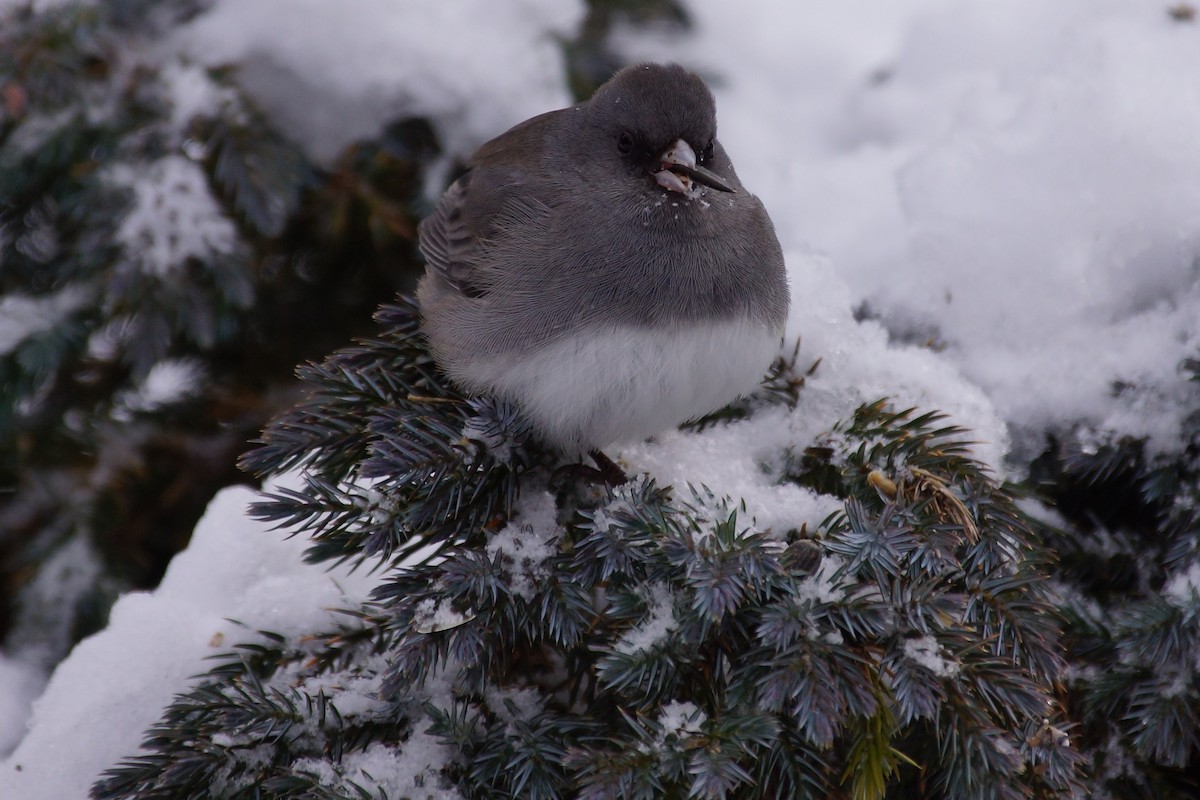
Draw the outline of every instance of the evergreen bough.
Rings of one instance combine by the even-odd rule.
[[[1031,482],[1062,514],[1061,524],[1047,528],[1047,542],[1057,551],[1061,564],[1056,574],[1070,662],[1068,703],[1073,716],[1081,720],[1079,742],[1088,759],[1096,792],[1117,798],[1188,798],[1200,796],[1200,677],[1200,360],[1190,358],[1179,367],[1191,386],[1190,400],[1195,410],[1184,418],[1179,452],[1151,453],[1144,441],[1127,437],[1100,437],[1085,429],[1055,440],[1033,467]]]
[[[248,438],[295,400],[294,365],[368,331],[370,311],[416,275],[414,247],[420,177],[435,148],[429,126],[418,120],[400,121],[332,166],[320,168],[260,111],[238,85],[236,69],[201,69],[156,44],[209,4],[204,0],[109,0],[55,4],[8,4],[0,15],[0,340],[0,639],[8,655],[50,670],[78,639],[104,626],[109,605],[120,591],[154,586],[218,489],[242,479],[233,464]]]
[[[1011,495],[969,457],[963,430],[942,424],[940,415],[891,410],[883,401],[863,406],[821,442],[780,453],[777,479],[837,496],[845,509],[822,521],[798,520],[790,530],[761,529],[737,502],[701,488],[661,486],[645,474],[614,490],[563,479],[551,455],[537,448],[511,407],[461,398],[434,369],[417,328],[416,308],[404,301],[380,311],[383,334],[302,370],[311,398],[273,422],[242,465],[258,474],[299,469],[304,488],[273,493],[257,506],[257,516],[312,537],[311,561],[360,563],[382,571],[371,604],[347,611],[343,626],[290,641],[268,633],[227,657],[192,690],[179,696],[146,740],[146,752],[114,768],[94,787],[93,798],[388,797],[541,798],[1060,797],[1078,790],[1081,761],[1057,692],[1065,669],[1045,550]],[[755,404],[794,401],[804,382],[791,360],[777,363],[765,392],[733,416],[753,414]],[[367,766],[382,752],[408,772],[376,781]],[[447,755],[441,762],[426,755],[435,740]]]

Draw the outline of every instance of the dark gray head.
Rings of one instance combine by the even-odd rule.
[[[643,64],[624,68],[598,89],[591,99],[580,107],[588,130],[586,146],[593,151],[590,156],[618,170],[684,194],[693,194],[693,181],[723,191],[735,191],[738,185],[716,138],[715,103],[711,92],[699,77],[678,65]]]

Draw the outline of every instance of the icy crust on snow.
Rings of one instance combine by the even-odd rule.
[[[1186,77],[1200,73],[1195,23],[1173,22],[1162,5],[1106,0],[1014,0],[1003,5],[944,0],[797,5],[787,0],[763,0],[752,14],[722,0],[689,2],[696,35],[674,38],[628,30],[621,40],[631,58],[676,58],[713,76],[722,138],[746,186],[765,200],[786,250],[808,245],[830,255],[841,279],[898,338],[945,347],[940,357],[979,385],[1029,447],[1041,446],[1041,432],[1085,423],[1101,435],[1148,436],[1153,451],[1176,452],[1182,418],[1200,402],[1200,390],[1179,371],[1180,362],[1200,352],[1200,121],[1200,90]],[[792,317],[810,337],[815,326],[797,310]]]
[[[240,82],[291,136],[301,142],[317,159],[330,159],[353,140],[374,135],[383,124],[399,116],[430,117],[449,153],[466,157],[476,146],[530,116],[570,104],[560,39],[571,36],[583,18],[584,4],[578,0],[548,0],[427,2],[423,0],[357,0],[352,4],[314,0],[220,0],[179,34],[178,45],[199,62],[211,66],[237,64]]]
[[[113,607],[107,629],[81,642],[55,671],[43,696],[35,704],[29,733],[8,760],[0,764],[0,782],[6,798],[82,798],[102,771],[137,751],[144,731],[157,720],[175,693],[190,685],[189,677],[205,671],[204,657],[226,652],[232,644],[252,638],[252,630],[264,629],[295,636],[334,626],[337,616],[326,609],[359,605],[366,599],[375,579],[343,568],[325,569],[303,563],[303,553],[309,542],[303,537],[292,538],[246,516],[246,506],[259,496],[247,487],[231,487],[216,495],[194,533],[190,546],[173,560],[155,592],[126,594]]]

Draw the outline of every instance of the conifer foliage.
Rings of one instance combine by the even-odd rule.
[[[427,125],[402,122],[334,167],[321,169],[261,114],[237,85],[235,71],[207,70],[153,45],[205,5],[191,0],[50,4],[44,9],[9,4],[0,17],[0,406],[0,641],[49,669],[80,638],[102,625],[117,591],[154,586],[217,489],[242,478],[234,466],[237,454],[270,416],[292,403],[294,364],[327,351],[368,328],[370,311],[404,284],[404,265],[414,265],[412,197],[431,143]],[[61,570],[75,570],[74,581],[56,577]]]
[[[837,496],[845,509],[823,520],[798,520],[787,530],[761,528],[736,500],[693,487],[664,487],[645,474],[614,490],[569,478],[532,442],[510,407],[462,399],[434,370],[417,329],[416,308],[404,301],[379,313],[383,334],[302,370],[310,399],[274,421],[242,465],[258,473],[300,469],[305,488],[269,495],[256,509],[261,517],[311,536],[313,562],[352,560],[380,571],[373,603],[347,612],[345,625],[294,641],[263,633],[178,698],[146,740],[147,753],[115,767],[94,789],[95,798],[207,797],[724,798],[937,796],[1009,798],[1069,796],[1081,762],[1054,689],[1064,669],[1044,550],[1010,495],[967,456],[963,430],[939,425],[939,415],[892,410],[883,402],[864,406],[820,443],[780,455],[778,478]],[[803,383],[792,362],[779,362],[758,402],[793,402]]]
[[[1071,671],[1069,676],[1070,702],[1081,721],[1080,740],[1091,764],[1094,785],[1119,798],[1200,796],[1196,766],[1200,755],[1200,430],[1200,411],[1185,420],[1180,453],[1149,454],[1145,442],[1127,438],[1096,443],[1094,434],[1054,442],[1034,467],[1038,488],[1065,516],[1065,525],[1049,531],[1048,540],[1062,560],[1058,576]],[[1200,362],[1191,359],[1181,366],[1196,388],[1191,398],[1200,410]]]

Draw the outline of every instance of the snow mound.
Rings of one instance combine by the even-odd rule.
[[[4,799],[83,798],[101,772],[137,750],[144,731],[155,722],[175,694],[187,686],[189,677],[205,670],[203,658],[225,652],[236,643],[252,639],[254,630],[269,630],[285,635],[297,635],[330,626],[337,617],[327,609],[359,605],[375,582],[365,575],[304,564],[302,555],[309,542],[302,537],[291,538],[245,516],[247,505],[259,496],[248,487],[230,487],[216,495],[196,529],[189,547],[172,561],[160,586],[154,592],[126,594],[113,607],[107,629],[81,642],[54,673],[44,694],[36,701],[28,735],[0,769]]]

